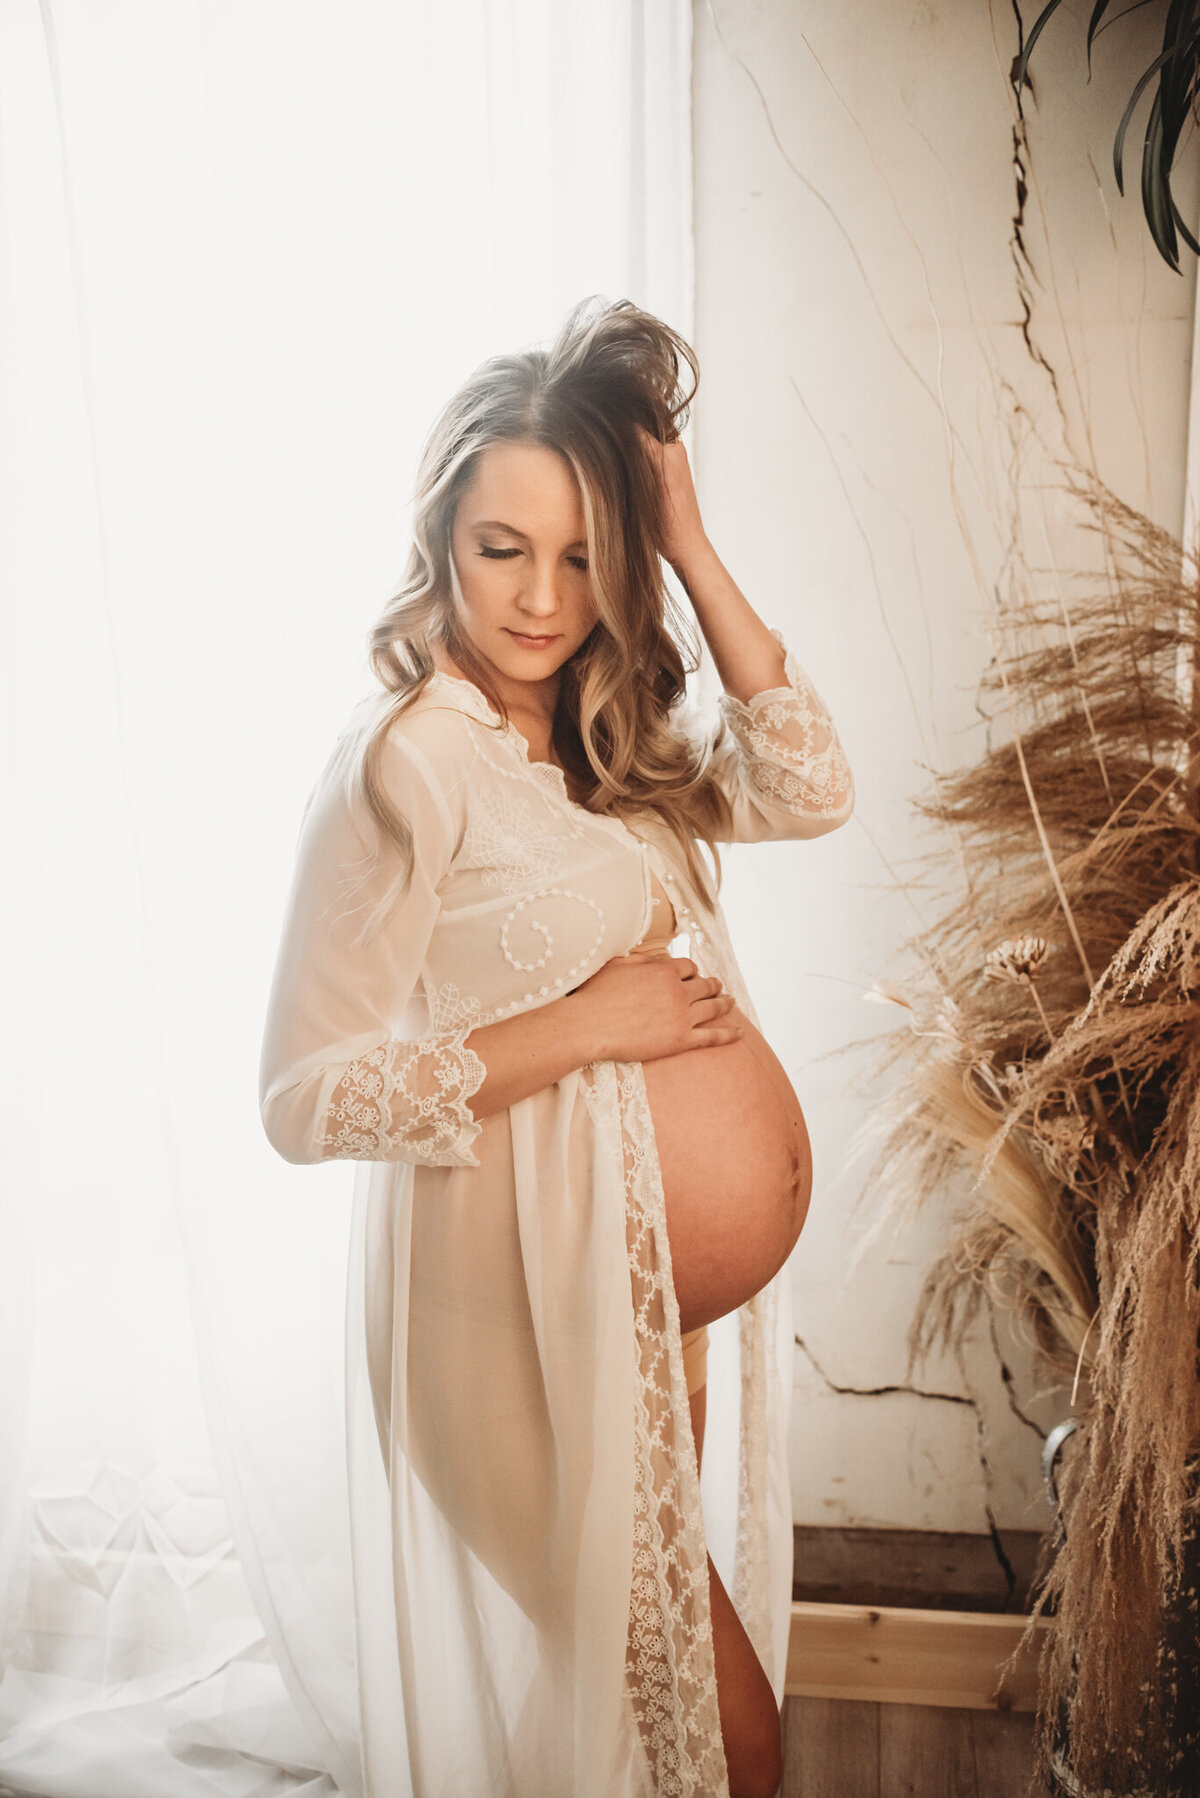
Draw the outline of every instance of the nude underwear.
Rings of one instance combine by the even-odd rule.
[[[689,1398],[706,1383],[707,1374],[706,1369],[708,1341],[707,1325],[684,1333],[681,1337],[688,1394]]]

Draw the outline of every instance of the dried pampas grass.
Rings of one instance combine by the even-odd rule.
[[[984,690],[1005,733],[975,764],[940,780],[918,809],[952,836],[967,890],[956,906],[909,945],[929,973],[900,996],[912,1026],[887,1040],[884,1066],[898,1076],[882,1117],[882,1170],[901,1204],[934,1188],[954,1166],[972,1173],[971,1204],[929,1278],[912,1337],[915,1355],[960,1336],[987,1294],[1030,1318],[1046,1363],[1080,1389],[1079,1426],[1060,1484],[1065,1535],[1038,1602],[1057,1613],[1043,1665],[1040,1739],[1045,1766],[1057,1730],[1066,1767],[1085,1790],[1192,1792],[1185,1765],[1200,1765],[1200,1718],[1181,1707],[1190,1672],[1178,1660],[1194,1571],[1200,1416],[1197,1358],[1200,1324],[1200,827],[1197,803],[1200,738],[1193,701],[1199,586],[1176,541],[1089,475],[1069,470],[1067,494],[1102,540],[1104,566],[1067,597],[1024,591],[1006,601]]]

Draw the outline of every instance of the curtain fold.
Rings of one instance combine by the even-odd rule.
[[[370,686],[364,634],[399,579],[407,549],[408,493],[423,435],[448,391],[486,354],[548,337],[583,293],[626,296],[692,333],[690,5],[686,0],[612,0],[605,4],[293,0],[8,0],[0,15],[0,484],[6,655],[0,659],[0,735],[10,876],[0,889],[6,962],[6,1114],[0,1146],[0,1792],[77,1798],[360,1793],[355,1631],[349,1558],[344,1335],[354,1169],[284,1165],[264,1140],[255,1101],[260,1028],[302,805],[350,704]]]

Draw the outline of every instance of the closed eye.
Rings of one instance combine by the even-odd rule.
[[[522,553],[518,548],[500,548],[488,546],[481,546],[479,552],[482,556],[494,559],[507,559]],[[569,558],[573,565],[583,571],[587,571],[588,565],[586,558],[574,556]]]

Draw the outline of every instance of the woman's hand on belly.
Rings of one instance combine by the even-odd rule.
[[[728,1018],[736,1003],[715,977],[700,976],[695,963],[687,958],[634,952],[612,958],[561,1003],[575,1005],[578,1026],[595,1046],[591,1059],[648,1062],[694,1049],[734,1043],[744,1035],[740,1023]]]

